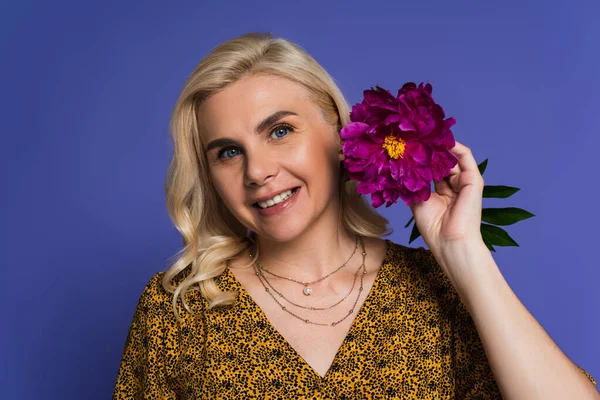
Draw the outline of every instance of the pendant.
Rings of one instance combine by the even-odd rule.
[[[309,296],[312,292],[312,288],[307,286],[303,289],[303,291],[304,295]]]

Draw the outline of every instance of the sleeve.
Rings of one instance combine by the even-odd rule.
[[[144,289],[139,299],[127,337],[113,393],[113,400],[122,399],[176,399],[176,393],[167,385],[165,348],[164,344],[165,340],[165,293],[161,285],[162,273],[157,273],[150,281]]]
[[[578,365],[577,366],[587,378],[591,381],[593,385],[597,387],[597,383],[593,376],[584,369]]]

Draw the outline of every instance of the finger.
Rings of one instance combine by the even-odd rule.
[[[434,184],[437,193],[441,195],[452,196],[457,193],[456,188],[456,181],[460,175],[462,171],[459,163],[457,163],[449,172],[440,183],[434,180]]]
[[[479,173],[478,167],[471,150],[466,146],[462,144],[455,140],[456,146],[449,150],[457,156],[458,160],[457,167],[459,165],[460,171],[467,172]]]
[[[450,171],[450,172],[448,176],[452,176],[457,175],[461,173],[461,168],[458,162]]]
[[[436,193],[437,193],[441,196],[450,196],[450,197],[454,195],[454,191],[451,188],[448,181],[448,178],[446,178],[441,181],[437,182],[439,181],[434,180],[434,186]]]

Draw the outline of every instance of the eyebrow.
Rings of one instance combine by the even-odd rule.
[[[255,129],[255,133],[259,134],[268,128],[273,124],[282,118],[286,116],[293,115],[297,115],[297,113],[291,111],[281,110],[272,114],[267,117],[257,125]],[[235,140],[230,138],[220,138],[212,141],[207,144],[206,150],[207,152],[215,148],[230,145],[236,145],[240,144]]]

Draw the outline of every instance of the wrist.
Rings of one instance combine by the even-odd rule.
[[[470,241],[456,242],[442,248],[434,255],[442,268],[446,273],[452,284],[462,297],[467,295],[468,290],[474,287],[478,282],[482,282],[482,275],[489,271],[490,265],[496,265],[490,251],[482,240],[477,241]]]

